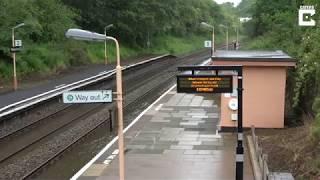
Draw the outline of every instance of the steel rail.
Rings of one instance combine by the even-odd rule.
[[[11,138],[11,136],[13,136],[19,133],[20,132],[24,131],[27,128],[31,128],[31,127],[36,125],[40,123],[42,123],[43,120],[47,119],[56,115],[62,111],[66,110],[67,109],[72,107],[72,105],[67,105],[69,106],[66,106],[61,109],[60,109],[53,113],[45,116],[32,123],[28,124],[27,125],[10,132],[10,133],[4,135],[0,137],[0,141],[3,141],[5,139]]]
[[[72,119],[64,124],[60,126],[55,129],[54,128],[51,132],[47,133],[40,137],[36,138],[30,143],[20,148],[17,151],[13,152],[9,152],[11,153],[7,156],[0,159],[0,163],[2,163],[12,157],[26,149],[31,146],[37,143],[47,137],[54,134],[58,131],[66,127],[71,124],[76,122],[91,114],[94,112],[99,111],[95,108],[93,108],[86,112],[85,112],[79,116]]]

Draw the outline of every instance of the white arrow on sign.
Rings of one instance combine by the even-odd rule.
[[[72,91],[63,93],[63,102],[66,103],[108,103],[112,102],[112,90],[99,90],[95,91]]]

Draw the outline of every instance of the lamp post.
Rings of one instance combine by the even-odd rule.
[[[240,30],[241,26],[241,22],[239,17],[238,20],[238,21],[235,27],[236,35],[236,45],[235,50],[238,50],[240,45],[239,42],[239,32],[241,29]]]
[[[115,42],[116,48],[116,55],[117,59],[116,74],[117,98],[118,120],[118,139],[119,159],[119,172],[120,180],[124,180],[124,147],[123,126],[123,110],[122,79],[122,68],[120,64],[120,50],[118,40],[113,37],[107,36],[105,35],[92,32],[79,29],[69,29],[66,33],[66,37],[75,39],[79,40],[96,41],[102,41],[111,40]]]
[[[240,19],[239,19],[237,27],[237,33],[236,31],[237,36],[236,49],[237,51],[240,47],[239,40],[239,34],[241,30],[241,24]]]
[[[235,50],[238,50],[239,46],[239,27],[237,27],[235,28],[236,34],[236,41],[235,44],[236,42],[235,46]]]
[[[13,89],[16,90],[18,89],[17,75],[16,72],[16,55],[15,51],[12,51],[13,65]],[[25,25],[24,23],[21,23],[12,28],[12,48],[16,47],[15,46],[15,29],[16,29]]]
[[[229,43],[227,42],[229,42],[229,38],[228,27],[224,25],[220,24],[219,26],[225,28],[226,30],[226,49],[228,52],[228,47]]]
[[[201,22],[201,25],[208,28],[212,29],[212,43],[211,48],[212,46],[211,52],[211,56],[214,57],[215,47],[214,46],[215,42],[214,44],[215,37],[214,32],[215,34],[214,26],[209,24],[205,22]]]
[[[105,65],[109,64],[108,63],[107,56],[107,39],[105,39],[105,52],[104,50],[105,54]],[[110,24],[104,27],[104,35],[107,36],[106,33],[107,29],[111,28],[112,26],[113,28],[113,24]]]
[[[236,31],[236,42],[238,45],[239,39],[239,28],[237,26]]]

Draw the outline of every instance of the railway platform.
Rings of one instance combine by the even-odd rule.
[[[104,66],[101,65],[97,66],[93,66],[89,68],[84,69],[83,67],[80,71],[76,71],[72,73],[60,75],[59,78],[55,78],[46,80],[42,80],[41,82],[26,83],[20,85],[18,90],[17,91],[9,90],[5,91],[1,90],[0,93],[0,108],[2,108],[6,106],[23,100],[37,95],[43,93],[50,91],[62,86],[94,76],[101,72],[105,71],[109,71],[113,69],[114,67],[110,65],[108,66]]]
[[[85,66],[78,68],[76,68],[69,73],[65,72],[58,75],[54,75],[57,77],[49,78],[45,80],[41,80],[36,82],[31,82],[23,83],[19,84],[19,88],[15,91],[7,89],[5,91],[0,83],[0,109],[12,104],[17,103],[26,99],[43,94],[48,92],[53,91],[68,85],[79,81],[83,81],[92,77],[102,75],[102,74],[115,69],[115,64],[110,64],[106,65],[96,64],[98,65]],[[122,62],[122,66],[127,66],[135,64],[141,62],[164,57],[167,55],[163,55],[161,56],[149,56],[133,59],[127,59]]]
[[[217,101],[219,98],[212,95],[176,93],[175,87],[172,87],[156,101],[138,116],[125,130],[125,179],[130,180],[139,180],[143,179],[154,180],[231,180],[235,179],[235,161],[236,133],[218,133],[219,121],[219,109]],[[117,138],[115,138],[99,153],[87,164],[74,175],[71,179],[87,180],[100,179],[119,180]],[[251,165],[245,145],[244,179],[249,180],[254,179]]]

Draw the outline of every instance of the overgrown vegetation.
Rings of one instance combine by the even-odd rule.
[[[110,24],[114,24],[115,28],[108,30],[109,34],[119,38],[122,41],[131,45],[142,47],[147,47],[148,40],[151,41],[155,38],[165,34],[169,34],[182,37],[195,33],[201,32],[201,28],[198,24],[202,21],[206,21],[209,23],[216,24],[224,22],[225,18],[220,9],[220,7],[211,0],[161,0],[134,0],[130,1],[126,0],[93,0],[89,1],[85,0],[62,0],[67,4],[78,11],[81,17],[77,21],[80,26],[98,32],[103,31],[104,27]]]
[[[288,76],[287,93],[287,103],[289,110],[288,114],[292,114],[294,118],[289,119],[288,124],[295,125],[303,123],[307,124],[307,129],[309,122],[302,122],[308,118],[302,118],[307,116],[314,120],[310,127],[309,136],[305,137],[300,137],[303,143],[297,145],[298,153],[299,158],[295,157],[290,157],[294,159],[286,161],[293,163],[301,168],[293,169],[298,179],[311,179],[319,176],[320,167],[319,164],[320,160],[318,155],[315,150],[320,149],[320,67],[320,34],[319,23],[314,27],[302,27],[298,25],[298,11],[301,5],[312,5],[316,8],[316,12],[320,12],[320,4],[318,0],[272,0],[268,1],[262,0],[247,0],[247,2],[251,1],[252,5],[249,9],[249,13],[253,19],[243,25],[251,43],[246,47],[250,49],[263,49],[276,50],[280,49],[285,51],[297,60],[297,67],[289,72]],[[317,13],[313,18],[319,21],[320,13]]]
[[[297,60],[297,67],[294,71],[289,73],[289,81],[294,87],[288,90],[290,97],[291,110],[297,114],[305,113],[313,115],[316,117],[317,110],[316,108],[312,109],[312,105],[315,104],[315,99],[320,97],[320,91],[319,87],[320,83],[320,40],[320,35],[319,24],[315,27],[302,27],[298,25],[298,9],[301,4],[313,5],[320,11],[319,1],[311,0],[287,0],[279,1],[273,0],[271,1],[255,0],[256,1],[251,8],[252,17],[253,19],[244,25],[244,26],[249,37],[254,39],[248,46],[247,48],[276,50],[281,49],[285,51]],[[314,18],[319,19],[320,15],[319,13]]]
[[[226,14],[214,1],[208,0],[167,0],[163,1],[153,0],[111,0],[107,1],[103,0],[14,0],[0,0],[0,81],[4,82],[12,77],[12,62],[9,50],[11,46],[11,28],[22,22],[27,25],[15,30],[16,39],[23,39],[23,51],[17,54],[17,70],[20,78],[31,73],[48,74],[70,66],[93,63],[102,63],[104,58],[103,43],[90,43],[68,40],[64,36],[67,29],[75,27],[103,33],[105,25],[114,24],[114,27],[107,31],[108,35],[114,36],[120,40],[122,57],[135,56],[143,54],[175,53],[176,54],[195,50],[203,47],[203,40],[210,38],[210,32],[199,26],[200,22],[205,21],[212,24],[219,24],[228,21]],[[109,52],[112,60],[114,56],[113,45],[109,45]]]
[[[13,1],[7,0],[1,0],[0,3],[0,60],[0,80],[7,79],[12,75],[11,59],[9,49],[11,46],[11,28],[23,22],[27,25],[16,30],[16,39],[23,39],[24,49],[17,57],[17,66],[20,77],[31,72],[37,72],[46,73],[52,70],[66,67],[68,64],[68,58],[69,54],[64,49],[65,45],[64,34],[67,28],[76,26],[73,19],[78,16],[66,6],[60,2],[55,0],[17,0]]]
[[[190,35],[188,38],[178,37],[171,35],[165,35],[154,38],[153,44],[150,48],[136,47],[121,46],[121,53],[125,55],[124,57],[133,57],[138,56],[141,54],[164,54],[168,53],[178,55],[188,52],[199,50],[203,48],[203,42],[208,39],[206,35]],[[91,60],[91,62],[96,63],[101,63],[104,58],[104,44],[96,43],[87,43],[86,45],[87,49],[86,50],[87,54]],[[108,50],[108,56],[111,61],[115,61],[115,46],[112,44],[108,44],[107,48]],[[218,42],[222,42],[222,39],[218,39]]]

